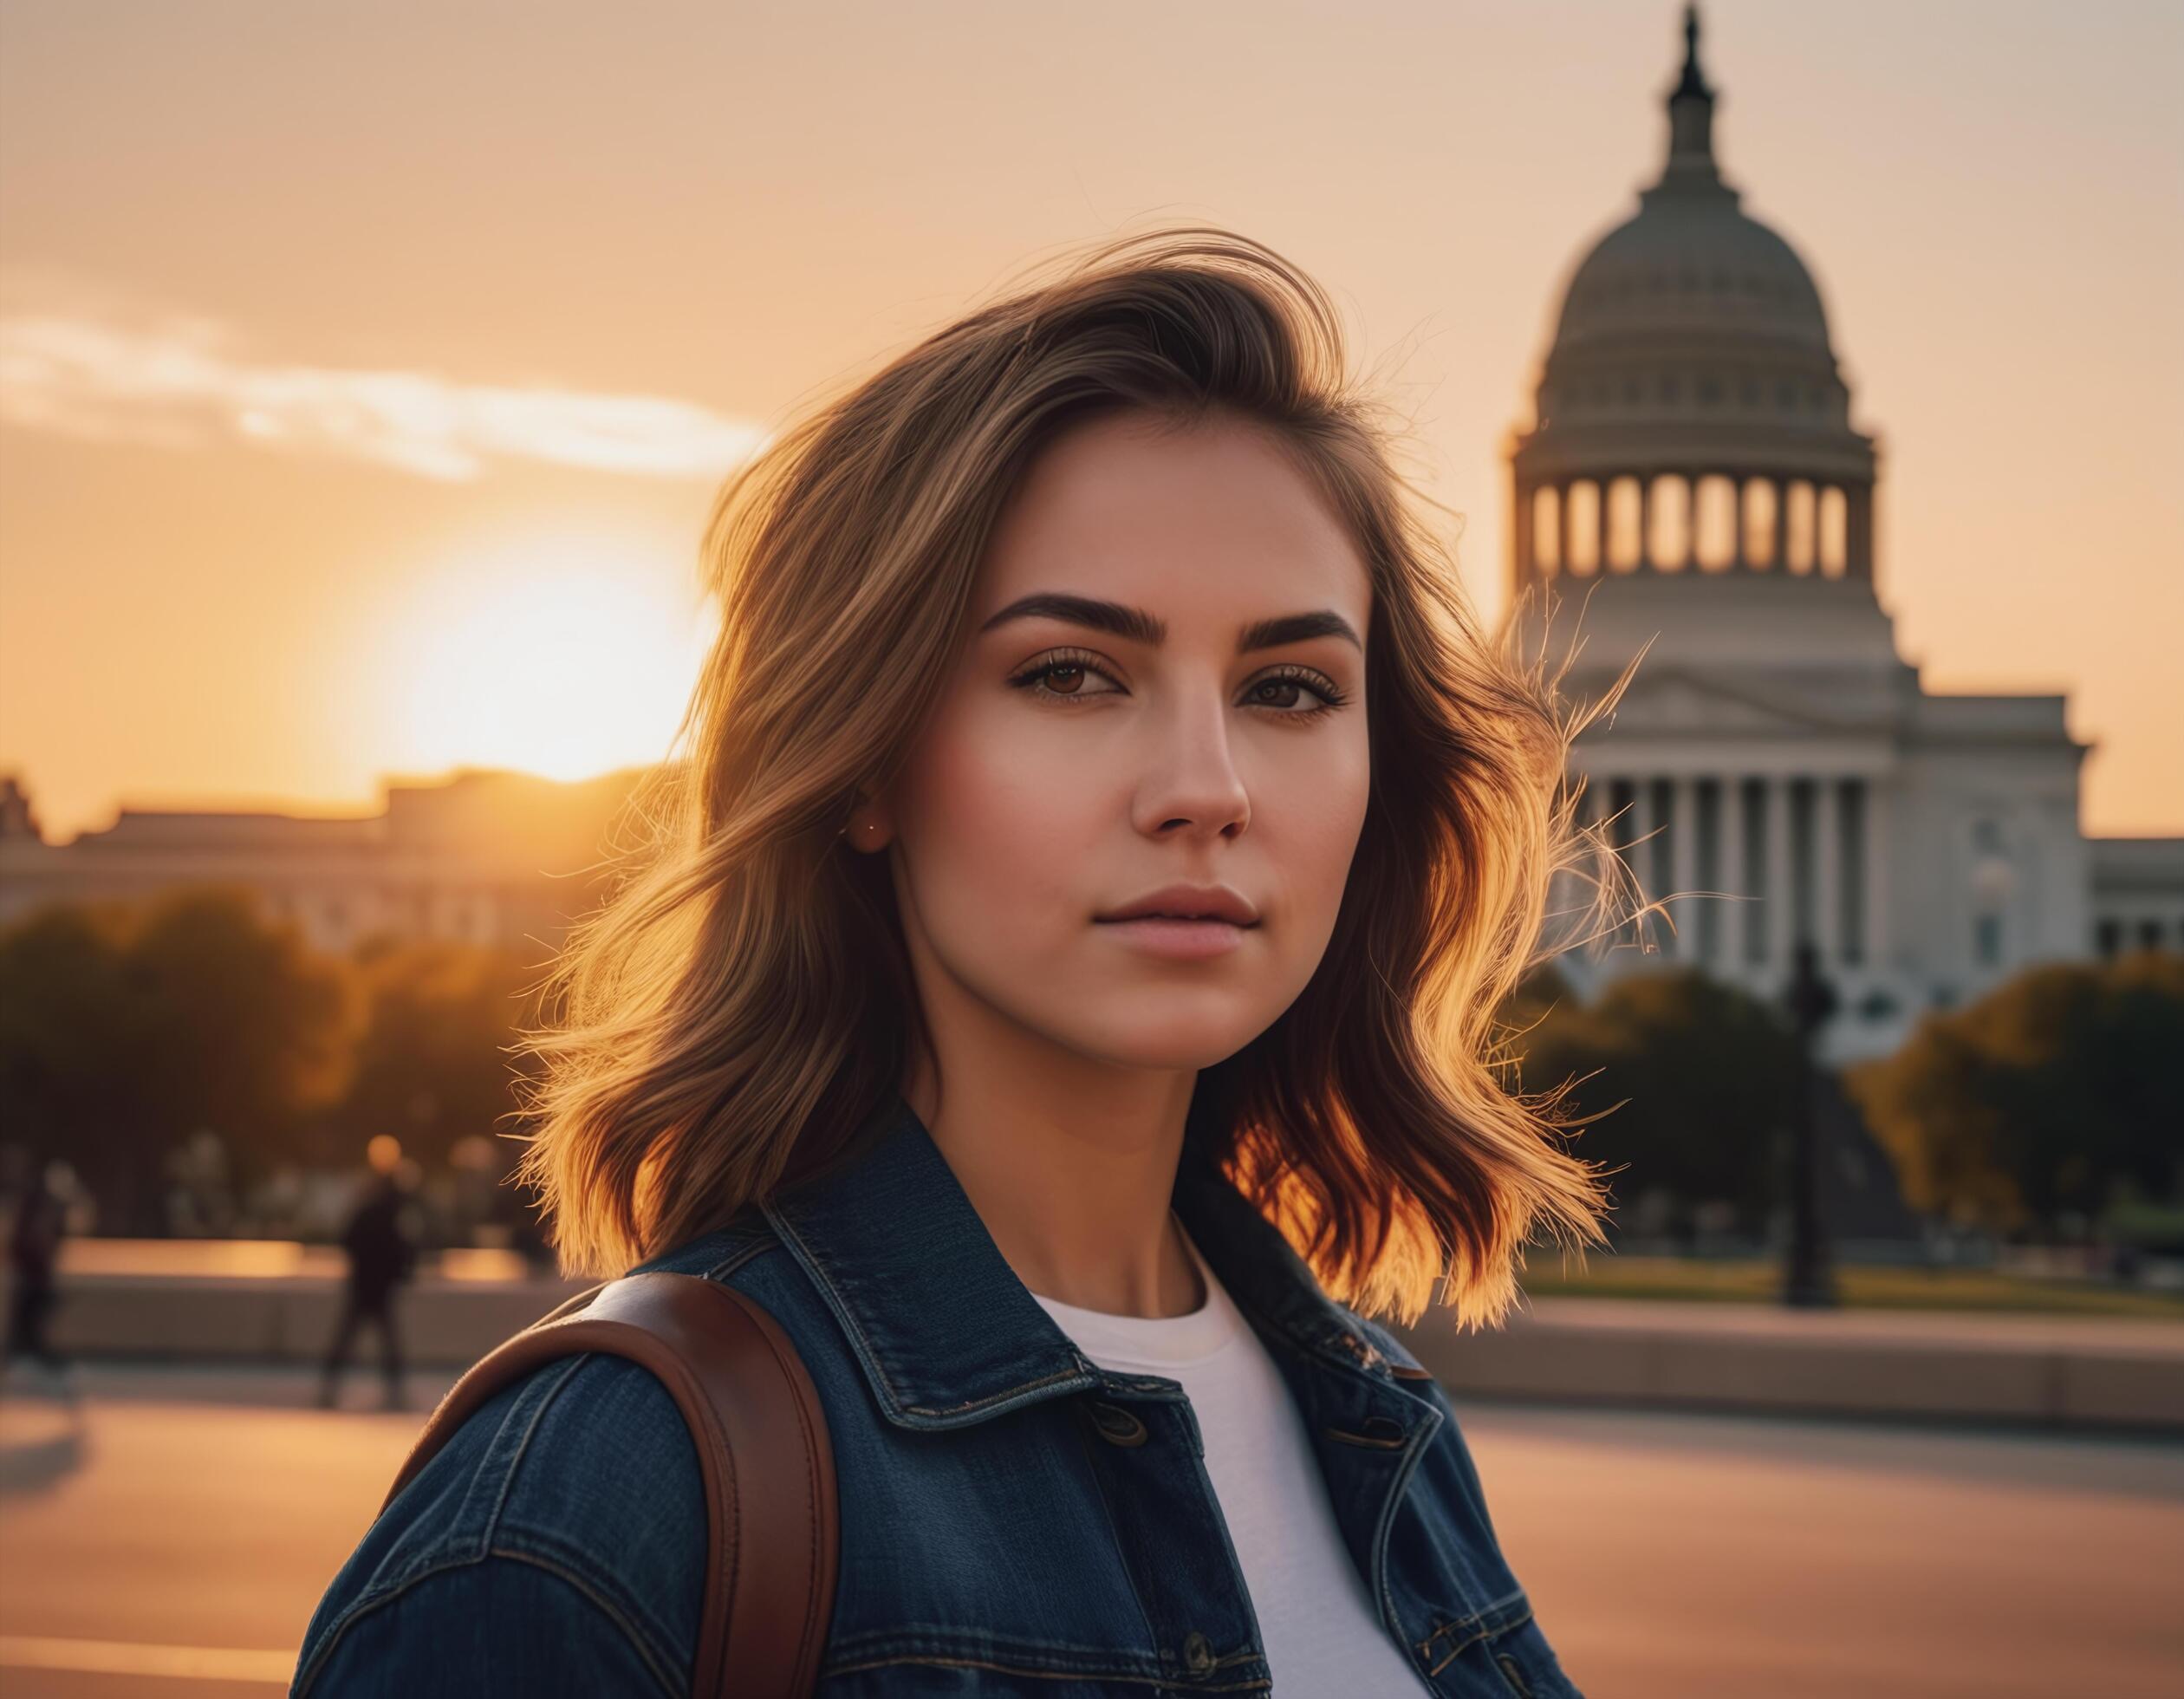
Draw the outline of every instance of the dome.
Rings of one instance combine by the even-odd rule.
[[[1644,192],[1642,210],[1605,236],[1578,264],[1564,297],[1555,339],[1556,354],[1563,355],[1702,341],[1761,353],[1801,351],[1830,361],[1832,356],[1824,311],[1814,280],[1787,240],[1739,209],[1737,194],[1716,179],[1711,184],[1668,182]]]
[[[1658,181],[1641,191],[1639,210],[1595,243],[1571,273],[1537,394],[1541,426],[1656,426],[1667,429],[1730,425],[1805,436],[1849,434],[1849,394],[1838,370],[1819,290],[1803,259],[1780,234],[1741,210],[1739,192],[1723,181],[1712,146],[1715,94],[1700,66],[1696,8],[1687,10],[1682,74],[1667,96],[1668,149]]]
[[[1697,9],[1686,7],[1681,75],[1667,94],[1668,147],[1658,179],[1640,192],[1638,210],[1596,241],[1571,271],[1537,388],[1534,425],[1511,436],[1511,583],[1515,591],[1564,575],[1647,582],[1690,572],[1844,578],[1870,596],[1875,441],[1850,423],[1850,394],[1838,367],[1819,290],[1807,265],[1784,238],[1741,209],[1739,193],[1723,180],[1712,147],[1716,96],[1700,66]]]
[[[1723,181],[1713,150],[1713,118],[1717,99],[1699,63],[1699,23],[1694,6],[1685,14],[1686,53],[1680,80],[1668,94],[1669,147],[1659,181],[1641,192],[1639,212],[1599,240],[1576,267],[1564,296],[1554,346],[1555,356],[1646,348],[1780,355],[1801,352],[1832,373],[1833,363],[1824,311],[1812,276],[1786,239],[1739,209],[1739,193]]]

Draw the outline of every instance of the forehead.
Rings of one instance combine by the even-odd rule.
[[[1355,541],[1314,481],[1267,427],[1223,414],[1184,426],[1142,412],[1107,414],[1070,427],[1041,449],[1012,491],[990,538],[974,599],[974,624],[1021,595],[1043,590],[1108,596],[1138,603],[1186,623],[1195,609],[1225,621],[1279,607],[1329,606],[1348,614],[1362,633],[1370,603],[1368,575]]]

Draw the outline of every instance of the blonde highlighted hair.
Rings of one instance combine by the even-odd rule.
[[[1502,1001],[1537,960],[1555,873],[1614,867],[1563,778],[1569,741],[1599,712],[1565,714],[1544,669],[1483,635],[1420,496],[1391,460],[1397,429],[1347,380],[1338,320],[1320,286],[1268,247],[1219,228],[1186,227],[1113,238],[940,330],[809,412],[725,482],[703,542],[703,563],[723,617],[669,760],[646,784],[614,894],[573,928],[543,988],[549,1017],[524,1042],[539,1063],[525,1103],[534,1123],[516,1178],[540,1192],[565,1273],[608,1277],[725,1222],[749,1204],[855,1155],[850,1139],[900,1081],[924,1030],[884,857],[857,854],[838,836],[859,798],[887,785],[953,663],[990,529],[1030,459],[1066,425],[1108,409],[1134,408],[1186,423],[1219,411],[1268,426],[1346,520],[1369,568],[1375,601],[1367,662],[1372,791],[1347,889],[1326,955],[1303,992],[1266,1033],[1200,1077],[1188,1134],[1280,1229],[1337,1300],[1411,1323],[1440,1295],[1474,1326],[1505,1315],[1524,1244],[1544,1234],[1577,1250],[1602,1242],[1602,1177],[1569,1151],[1557,1092],[1531,1098],[1511,1088]]]

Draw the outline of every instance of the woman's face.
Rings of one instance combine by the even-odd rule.
[[[981,566],[965,646],[898,783],[865,814],[894,847],[893,872],[909,947],[926,1011],[972,1009],[1089,1061],[1130,1068],[1200,1069],[1238,1051],[1288,1008],[1316,968],[1333,929],[1368,799],[1365,644],[1372,609],[1368,575],[1356,544],[1306,478],[1258,426],[1226,418],[1186,428],[1121,413],[1080,424],[1049,445],[1013,491]],[[1174,886],[1227,889],[1257,914],[1253,925],[1105,922],[1102,917]]]

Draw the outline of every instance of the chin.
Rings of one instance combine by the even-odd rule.
[[[1117,1009],[1112,1019],[1101,1022],[1095,1029],[1081,1031],[1071,1041],[1072,1047],[1118,1066],[1160,1071],[1197,1070],[1214,1065],[1241,1050],[1271,1024],[1271,1019],[1243,1018],[1235,1008],[1212,1009],[1203,1006],[1203,1000],[1122,993],[1116,996],[1131,1006]]]

